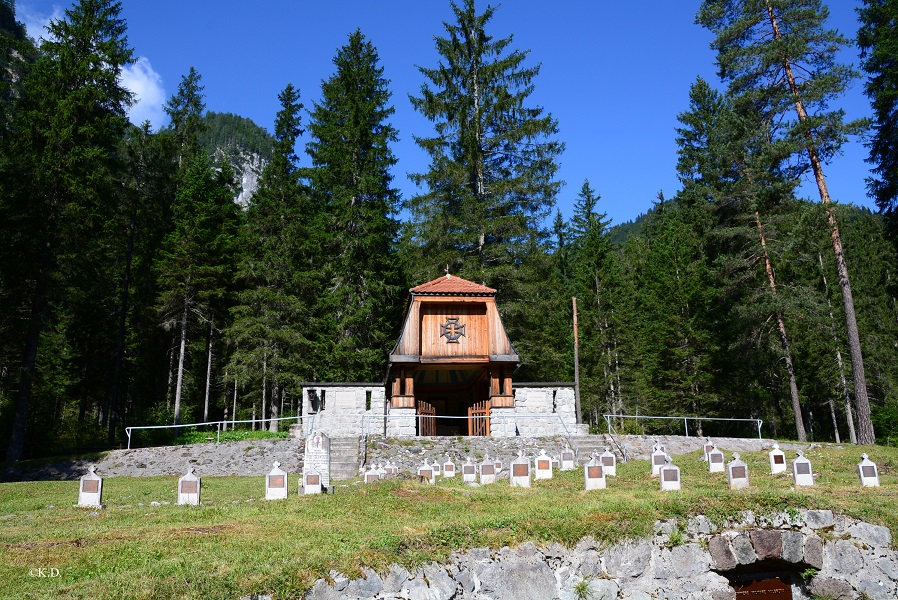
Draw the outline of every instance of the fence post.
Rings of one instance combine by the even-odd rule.
[[[221,422],[217,422],[217,443],[220,443],[221,426]]]
[[[688,426],[688,418],[684,418],[685,437],[689,437]]]
[[[125,430],[127,435],[128,440],[127,449],[130,449],[131,439],[131,428],[127,426]]]

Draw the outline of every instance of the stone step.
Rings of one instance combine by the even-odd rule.
[[[330,439],[331,465],[331,480],[348,480],[358,477],[359,463],[359,437],[334,437]]]

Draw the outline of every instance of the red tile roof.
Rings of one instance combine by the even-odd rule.
[[[467,280],[459,277],[448,274],[418,286],[411,289],[410,292],[414,294],[457,295],[496,295],[496,290]]]

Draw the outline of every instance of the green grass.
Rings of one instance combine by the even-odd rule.
[[[232,430],[220,432],[220,442],[228,442],[248,440],[280,438],[289,438],[289,432],[275,432],[256,430]],[[191,428],[186,430],[173,440],[172,445],[182,445],[202,443],[214,443],[218,439],[216,430],[200,431]]]
[[[439,479],[436,486],[394,480],[372,485],[338,486],[333,496],[297,497],[297,477],[290,476],[291,498],[282,501],[264,502],[263,477],[203,477],[203,499],[211,504],[198,507],[174,506],[176,477],[110,478],[104,481],[105,510],[77,509],[77,482],[33,482],[0,484],[0,598],[236,598],[253,593],[269,593],[278,599],[297,597],[333,568],[356,577],[363,565],[384,573],[393,562],[412,568],[432,560],[444,561],[453,550],[556,541],[569,546],[588,534],[604,544],[651,535],[655,519],[678,518],[682,529],[688,517],[702,513],[718,524],[749,509],[761,514],[800,508],[828,508],[898,531],[898,449],[876,447],[865,449],[879,465],[883,488],[860,489],[854,470],[861,450],[814,449],[806,453],[820,477],[816,488],[792,489],[789,477],[767,475],[767,453],[742,453],[750,468],[751,489],[735,492],[728,490],[724,474],[709,474],[698,453],[675,457],[682,474],[684,491],[660,493],[657,481],[649,478],[647,460],[618,465],[619,477],[609,479],[609,490],[583,491],[582,470],[557,474],[553,480],[535,482],[532,489],[510,488],[506,482],[480,488],[464,487],[459,479]],[[29,577],[31,568],[58,568],[58,578]],[[167,501],[173,504],[150,508],[150,501]]]

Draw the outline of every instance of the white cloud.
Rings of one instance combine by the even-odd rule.
[[[22,3],[17,3],[16,8],[16,19],[24,24],[28,35],[36,41],[39,41],[41,37],[46,37],[48,33],[46,29],[51,20],[61,20],[64,16],[64,10],[59,6],[54,4],[51,15],[47,15],[41,12],[30,4]]]
[[[125,67],[122,72],[121,80],[124,87],[135,94],[135,104],[129,109],[129,118],[132,123],[139,126],[145,121],[149,120],[154,130],[158,130],[165,122],[166,115],[163,110],[165,95],[161,76],[153,68],[149,60],[145,57],[138,57],[137,61],[132,65]]]

